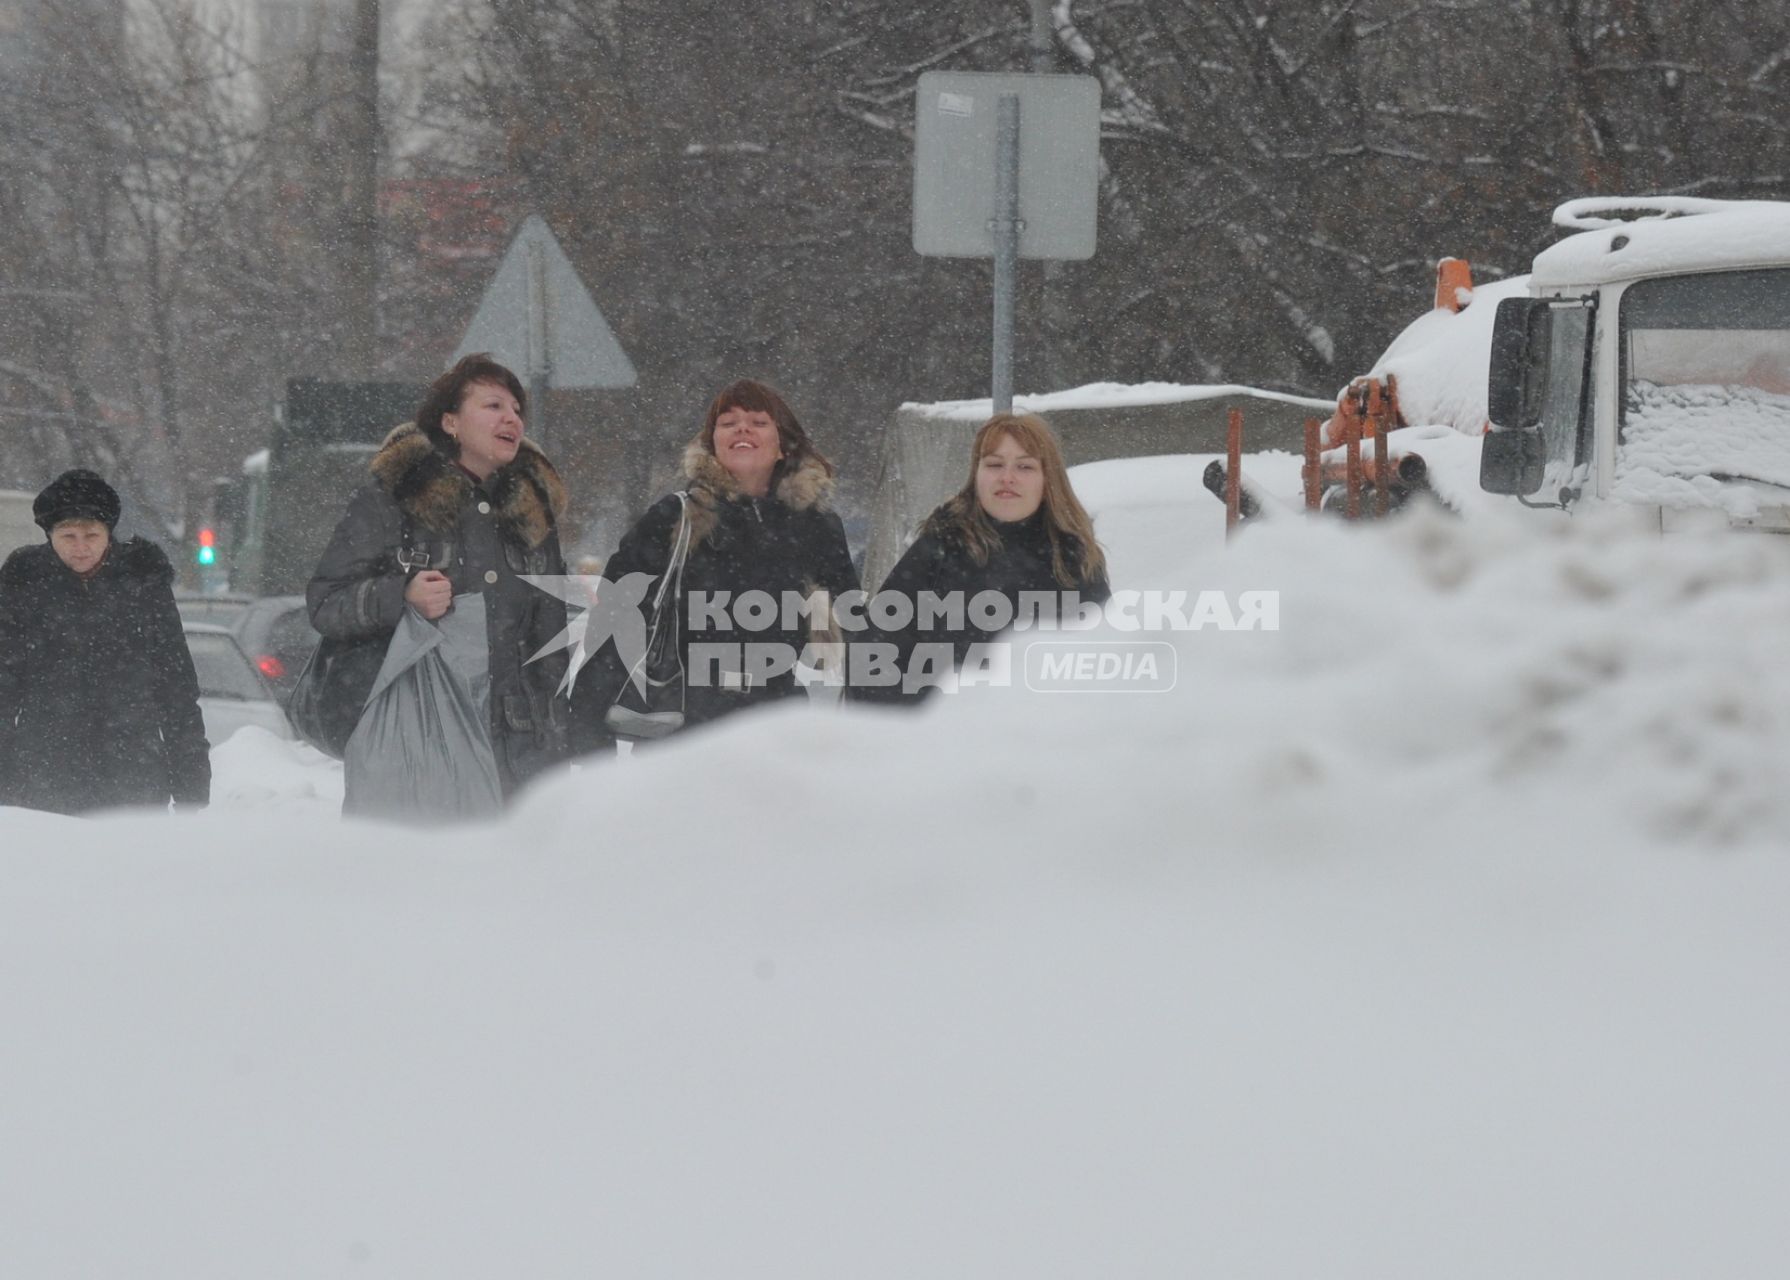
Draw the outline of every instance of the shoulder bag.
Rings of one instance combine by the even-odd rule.
[[[618,738],[634,741],[662,738],[682,728],[685,720],[686,677],[681,640],[682,574],[690,549],[691,532],[687,493],[679,491],[680,517],[666,565],[650,608],[644,651],[630,664],[620,690],[604,716],[605,726]]]
[[[306,741],[337,760],[343,758],[347,744],[363,713],[392,638],[388,633],[349,639],[324,637],[307,660],[286,703],[286,713],[295,730]],[[397,560],[406,577],[416,570],[430,566],[426,548],[419,554],[413,547],[413,528],[408,516],[402,520]]]

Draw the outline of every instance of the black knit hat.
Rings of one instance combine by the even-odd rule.
[[[110,530],[114,529],[120,517],[121,505],[117,492],[96,473],[83,469],[72,469],[61,474],[37,496],[33,505],[33,519],[47,533],[63,521],[86,519],[98,520]]]

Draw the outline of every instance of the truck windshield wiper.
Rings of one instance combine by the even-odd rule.
[[[1733,473],[1720,473],[1713,472],[1707,473],[1710,478],[1726,483],[1748,483],[1757,484],[1771,488],[1790,492],[1790,483],[1770,480],[1755,476]]]

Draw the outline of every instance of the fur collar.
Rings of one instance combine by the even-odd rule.
[[[139,536],[113,542],[95,578],[120,577],[150,583],[172,583],[174,575],[172,566],[165,552],[157,545]],[[66,578],[72,580],[76,577],[60,560],[49,543],[45,542],[18,549],[7,558],[0,572],[0,585],[14,587]]]
[[[392,430],[369,466],[376,480],[417,524],[439,535],[453,531],[474,487],[471,479],[412,423],[405,423]],[[565,488],[556,470],[536,446],[524,439],[516,459],[493,474],[483,486],[492,501],[500,527],[530,549],[538,547],[555,529],[568,504]]]
[[[700,542],[707,539],[719,522],[719,502],[738,501],[745,497],[736,480],[698,438],[686,445],[681,467],[689,486],[692,505],[691,530],[693,541]],[[819,458],[811,456],[793,469],[783,470],[775,482],[771,496],[792,510],[829,509],[835,482]]]

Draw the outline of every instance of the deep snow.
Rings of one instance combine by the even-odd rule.
[[[335,819],[340,775],[288,745],[246,733],[217,749],[218,801],[206,815],[91,821],[0,811],[0,1273],[20,1277],[1153,1276],[1296,1277],[1775,1277],[1787,1252],[1790,904],[1786,789],[1790,540],[1740,535],[1660,540],[1617,510],[1564,519],[1498,507],[1469,521],[1432,509],[1377,529],[1287,518],[1248,529],[1229,547],[1194,460],[1105,464],[1078,473],[1124,586],[1280,591],[1280,631],[1176,633],[1176,689],[1138,698],[969,691],[910,717],[790,709],[552,782],[502,824],[423,836]]]

